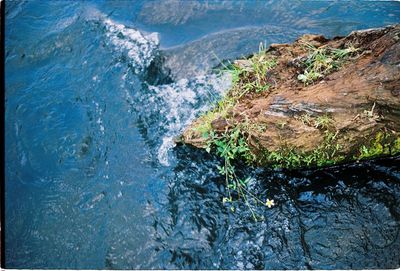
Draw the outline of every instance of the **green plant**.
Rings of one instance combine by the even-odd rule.
[[[279,121],[277,124],[280,129],[285,129],[283,128],[287,125],[287,121]]]
[[[244,178],[239,178],[236,173],[233,161],[238,158],[242,158],[249,162],[255,162],[255,157],[249,147],[245,138],[243,127],[244,124],[238,124],[233,128],[225,131],[225,132],[218,134],[211,130],[209,134],[205,134],[207,142],[206,150],[210,152],[213,148],[219,157],[220,156],[223,160],[223,165],[217,166],[219,173],[225,177],[226,186],[228,191],[228,197],[223,197],[223,203],[232,203],[233,199],[232,195],[234,191],[238,198],[242,198],[251,212],[252,216],[255,221],[259,221],[257,215],[254,209],[253,203],[260,203],[266,206],[271,207],[275,204],[269,199],[265,202],[249,191],[247,185],[251,179],[250,177]],[[230,210],[234,211],[234,207],[232,205]]]
[[[336,70],[351,56],[358,52],[358,49],[351,45],[344,49],[322,48],[317,48],[309,44],[305,44],[309,51],[309,53],[306,59],[302,64],[305,67],[303,73],[299,74],[297,78],[305,84],[309,84],[321,78],[335,70]]]
[[[390,149],[391,155],[395,155],[400,153],[400,136],[398,136],[393,142],[390,147]]]
[[[300,120],[303,124],[308,126],[312,126],[323,131],[325,131],[329,129],[333,121],[328,114],[320,115],[316,117],[309,115],[311,114],[306,113],[299,116],[295,116],[295,118]]]
[[[353,157],[358,160],[372,158],[381,155],[394,155],[399,153],[400,148],[400,137],[393,139],[393,136],[387,133],[380,131],[376,133],[374,138],[370,141],[368,145],[362,145],[359,149],[359,153],[358,157]]]
[[[298,118],[303,122],[304,125],[312,126],[312,116],[307,113],[302,115]]]
[[[226,65],[221,62],[223,67],[220,71],[230,72],[232,79],[232,85],[229,91],[219,100],[215,103],[211,110],[210,110],[199,117],[198,125],[192,128],[193,131],[202,134],[209,134],[212,129],[211,122],[218,118],[226,119],[229,113],[244,95],[251,93],[261,93],[269,90],[271,86],[269,82],[267,82],[267,73],[273,69],[277,64],[276,59],[266,54],[264,51],[263,45],[260,45],[260,52],[247,59],[242,59]],[[262,127],[258,127],[259,130],[266,129]]]
[[[332,123],[332,119],[326,114],[325,115],[319,116],[314,120],[314,127],[320,129],[318,128],[325,129],[325,130],[329,128],[329,127]]]
[[[277,64],[276,59],[268,55],[264,51],[254,55],[251,58],[235,61],[230,70],[232,77],[237,80],[233,80],[233,84],[234,84],[230,93],[232,97],[233,95],[239,99],[244,95],[248,93],[261,93],[269,90],[271,86],[270,82],[268,82],[268,74]]]
[[[323,77],[323,74],[320,73],[312,70],[305,70],[303,74],[299,74],[297,78],[298,80],[304,82],[302,83],[308,84],[312,82],[317,80],[318,79]]]
[[[334,133],[328,130],[325,130],[324,135],[324,141],[315,149],[309,152],[297,151],[294,147],[282,145],[279,149],[272,151],[264,150],[262,154],[260,159],[262,164],[270,164],[277,168],[296,168],[306,166],[317,166],[330,165],[341,161],[345,158],[341,155],[336,154],[342,148],[336,141],[337,136],[338,132]]]

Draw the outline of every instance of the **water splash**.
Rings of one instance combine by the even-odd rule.
[[[159,44],[159,37],[157,33],[153,33],[146,35],[143,34],[139,31],[132,28],[129,28],[122,24],[119,24],[107,18],[103,20],[106,30],[106,36],[117,51],[125,53],[137,74],[144,72],[153,60],[156,54]]]
[[[157,86],[148,86],[149,104],[154,110],[151,115],[158,114],[161,120],[164,125],[161,129],[163,130],[161,144],[159,147],[157,156],[159,161],[162,165],[168,166],[168,151],[175,146],[174,138],[180,134],[184,128],[190,124],[201,112],[205,112],[216,99],[221,96],[223,92],[229,88],[231,80],[229,74],[225,74],[221,76],[213,75],[202,76],[196,77],[190,80],[186,79],[179,80],[175,83]]]

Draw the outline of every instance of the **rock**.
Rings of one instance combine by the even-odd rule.
[[[217,133],[240,124],[248,129],[243,131],[253,154],[256,158],[254,162],[262,165],[273,164],[283,167],[304,166],[319,166],[400,153],[400,43],[398,38],[400,34],[400,24],[384,28],[356,31],[345,37],[337,37],[331,40],[318,35],[305,35],[290,45],[272,45],[266,52],[266,56],[275,57],[278,64],[267,74],[273,82],[269,90],[261,93],[255,92],[242,96],[232,108],[232,114],[215,119],[210,124]],[[317,48],[348,48],[355,46],[358,53],[353,55],[338,68],[308,84],[298,81],[298,75],[304,72],[304,62],[310,53],[304,44],[310,44]],[[205,140],[200,141],[201,136],[192,130],[203,121],[199,118],[183,132],[184,142],[199,147],[204,147]],[[236,61],[238,67],[247,71],[251,65],[250,59]],[[289,161],[289,159],[299,160],[300,162]],[[284,157],[278,159],[279,154]]]
[[[213,130],[220,132],[223,132],[229,125],[226,119],[219,117],[221,118],[216,119],[211,122],[211,127],[212,125]]]

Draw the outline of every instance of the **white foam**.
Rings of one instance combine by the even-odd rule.
[[[122,24],[117,23],[108,18],[102,20],[106,28],[106,36],[109,40],[116,50],[126,53],[126,54],[134,68],[136,73],[141,73],[149,66],[155,55],[159,45],[159,37],[157,33],[152,33],[148,35],[144,35],[140,32],[132,28],[127,27]]]
[[[220,96],[225,90],[229,88],[231,80],[227,73],[223,76],[219,77],[215,75],[204,75],[189,79],[182,79],[174,83],[170,84],[155,86],[148,86],[149,92],[145,94],[144,107],[147,107],[148,113],[160,116],[164,125],[161,129],[163,130],[161,135],[162,139],[159,147],[157,156],[161,164],[165,165],[169,165],[168,156],[169,150],[175,146],[173,139],[182,132],[182,130],[192,122],[199,113],[208,109],[210,105],[206,100],[210,95],[215,96]],[[130,62],[136,74],[143,73],[154,59],[158,52],[159,44],[159,37],[158,33],[144,34],[137,30],[116,22],[108,18],[103,14],[94,8],[87,9],[87,17],[101,22],[105,29],[105,37],[114,50],[124,54]],[[121,87],[124,88],[126,100],[133,105],[135,100],[126,88],[121,83]],[[96,103],[96,111],[100,117],[99,129],[103,134],[105,129],[101,118],[102,112]],[[121,76],[122,82],[126,82],[128,71]]]
[[[169,166],[168,151],[174,147],[175,145],[174,140],[173,142],[173,137],[165,137],[162,139],[162,143],[160,147],[159,148],[157,157],[160,163],[165,166]]]
[[[200,112],[204,112],[209,108],[210,104],[205,102],[210,95],[219,96],[229,88],[231,80],[229,75],[218,77],[214,75],[208,75],[206,76],[199,76],[190,80],[182,79],[174,83],[160,86],[149,86],[151,97],[156,98],[159,105],[159,114],[165,118],[165,127],[166,131],[162,139],[162,142],[158,150],[158,159],[161,164],[169,166],[168,153],[175,145],[174,138],[180,134],[184,128],[188,126],[196,117]],[[196,105],[198,103],[204,105],[202,106]]]

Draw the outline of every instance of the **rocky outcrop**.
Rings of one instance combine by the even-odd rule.
[[[385,155],[397,155],[400,149],[400,24],[380,29],[375,29],[353,32],[346,37],[341,37],[330,40],[318,35],[305,35],[291,44],[273,44],[255,57],[275,59],[276,65],[262,74],[261,83],[267,86],[264,91],[246,91],[234,99],[234,104],[223,113],[219,113],[217,109],[213,109],[214,114],[199,118],[183,132],[182,142],[199,147],[210,147],[210,132],[217,134],[226,134],[238,127],[253,157],[252,162],[264,165],[269,164],[281,167],[318,166]],[[348,48],[356,48],[337,66],[333,60],[325,60],[331,67],[308,81],[304,78],[310,68],[310,50],[329,51],[339,54]],[[244,87],[256,77],[244,78],[250,76],[253,68],[249,58],[235,62],[234,68],[239,71],[238,88]],[[199,128],[209,121],[208,131]],[[226,94],[232,99],[239,91]]]

